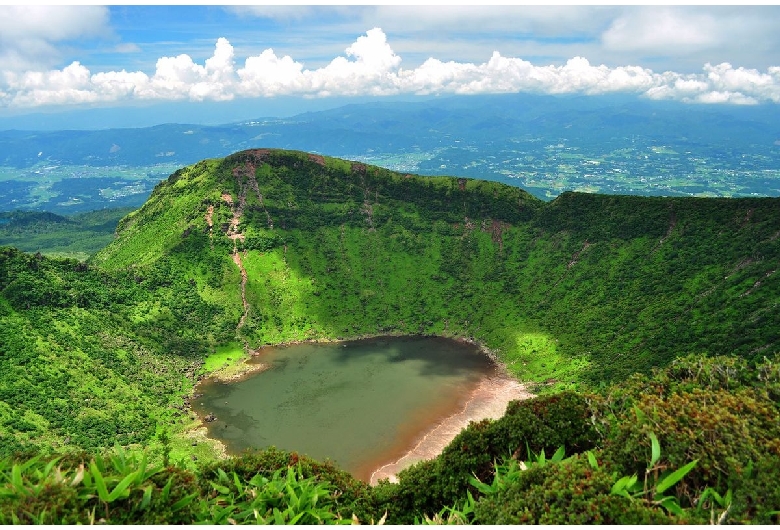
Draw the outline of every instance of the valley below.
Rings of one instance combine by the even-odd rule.
[[[143,128],[49,131],[0,130],[0,211],[23,209],[70,215],[103,208],[141,207],[156,184],[181,167],[261,145],[272,148],[301,150],[343,158],[404,173],[478,178],[520,187],[547,201],[567,191],[650,196],[699,197],[780,196],[780,171],[776,163],[780,148],[780,116],[773,106],[738,106],[720,109],[653,102],[624,101],[610,97],[579,97],[506,94],[436,98],[422,103],[362,104],[280,118],[260,118],[216,126],[169,124]]]

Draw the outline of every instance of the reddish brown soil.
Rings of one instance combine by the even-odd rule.
[[[386,478],[393,482],[397,482],[396,473],[422,460],[428,460],[438,455],[454,438],[464,428],[471,422],[488,418],[497,419],[503,415],[509,402],[533,397],[521,383],[507,377],[485,377],[476,387],[469,396],[461,410],[442,419],[419,437],[401,458],[385,464],[373,471],[368,482],[375,486],[380,479]]]

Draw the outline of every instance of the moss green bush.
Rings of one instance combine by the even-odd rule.
[[[558,464],[532,467],[518,475],[518,479],[493,495],[486,495],[477,501],[475,507],[475,522],[482,524],[672,524],[688,521],[668,515],[661,507],[647,507],[639,501],[612,494],[611,489],[615,481],[614,476],[603,468],[593,469],[585,458],[578,456]]]
[[[778,403],[769,398],[768,390],[776,387],[774,364],[767,359],[759,367],[751,366],[744,360],[720,357],[710,359],[687,357],[674,362],[666,369],[657,371],[651,376],[636,376],[625,385],[615,387],[605,403],[615,409],[609,433],[604,442],[605,458],[628,473],[642,472],[651,450],[647,435],[652,432],[657,436],[663,451],[662,464],[674,470],[696,459],[699,465],[677,486],[679,496],[687,497],[690,505],[694,505],[696,497],[708,484],[724,489],[737,488],[745,481],[749,466],[769,455],[780,455],[780,428]]]
[[[511,455],[524,458],[528,452],[553,454],[561,445],[570,453],[586,450],[595,446],[598,437],[591,420],[592,412],[587,398],[573,392],[563,392],[558,394],[510,403],[504,416],[496,421],[486,420],[472,423],[453,440],[436,459],[418,464],[399,473],[399,482],[394,501],[396,511],[391,513],[389,520],[395,521],[394,517],[406,517],[398,522],[409,522],[413,514],[433,514],[466,498],[467,491],[477,493],[469,481],[475,476],[484,482],[490,481],[494,472],[494,464]]]

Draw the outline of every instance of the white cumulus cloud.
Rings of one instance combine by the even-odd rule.
[[[246,96],[261,95],[268,97],[303,91],[303,65],[295,61],[289,56],[277,57],[272,49],[267,49],[258,56],[248,57],[245,62],[245,66],[236,72],[240,80],[238,88],[239,93]]]
[[[652,53],[672,53],[681,49],[688,51],[713,47],[718,41],[721,35],[716,18],[710,12],[686,12],[666,7],[648,7],[626,12],[615,19],[601,37],[604,45],[607,49],[618,49],[624,51],[652,51]]]
[[[310,81],[310,87],[315,94],[324,96],[337,95],[385,95],[398,93],[397,71],[402,59],[393,52],[387,41],[384,32],[378,28],[373,28],[346,49],[347,57],[354,57],[354,61],[343,57],[337,57],[323,68],[313,71],[306,71],[305,75]]]
[[[657,72],[637,65],[611,67],[591,63],[587,58],[576,56],[559,65],[536,65],[522,58],[502,56],[497,50],[483,63],[444,61],[431,57],[416,68],[405,69],[381,28],[374,28],[359,37],[338,56],[320,68],[309,69],[288,55],[279,57],[270,47],[258,55],[246,57],[241,65],[230,42],[224,38],[217,39],[212,56],[201,65],[186,54],[159,58],[151,75],[142,72],[114,71],[92,73],[78,61],[60,69],[20,72],[5,68],[0,75],[0,105],[11,108],[51,105],[118,102],[133,100],[228,100],[238,97],[249,98],[288,95],[311,97],[413,94],[467,94],[516,92],[604,94],[620,92],[633,93],[655,99],[670,99],[695,103],[754,104],[764,102],[780,103],[780,66],[773,66],[764,71],[734,66],[729,63],[705,64],[700,73]],[[661,20],[662,27],[675,28],[676,21]]]
[[[109,10],[105,7],[97,6],[31,5],[0,5],[0,64],[4,70],[20,71],[25,68],[34,67],[48,68],[59,62],[62,53],[55,44],[75,39],[109,35]]]

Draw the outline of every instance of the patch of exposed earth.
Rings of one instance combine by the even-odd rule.
[[[413,448],[396,461],[384,465],[373,472],[370,478],[370,484],[375,485],[382,479],[388,479],[392,482],[397,482],[397,473],[418,462],[431,459],[439,455],[442,451],[469,423],[487,419],[497,419],[504,415],[508,402],[534,397],[523,384],[508,377],[492,376],[482,380],[472,392],[460,412],[447,417],[432,427],[421,436]]]

